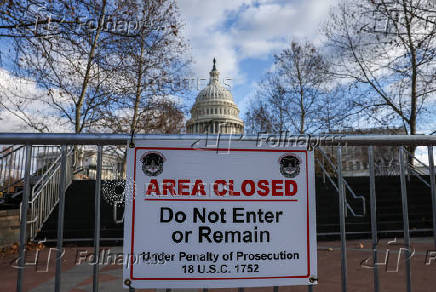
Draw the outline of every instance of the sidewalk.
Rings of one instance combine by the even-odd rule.
[[[348,270],[348,292],[372,291],[373,279],[373,273],[370,266],[372,262],[372,254],[370,241],[351,241],[347,242]],[[93,247],[66,247],[62,265],[62,291],[77,292],[92,291],[92,280],[93,266],[88,263],[76,264],[81,252],[93,253]],[[340,242],[318,242],[318,255],[319,283],[313,291],[340,291],[341,275],[341,261]],[[435,291],[436,261],[432,261],[430,265],[425,265],[427,250],[433,250],[433,239],[415,239],[412,243],[412,247],[415,251],[412,261],[412,290],[416,292],[426,292]],[[38,266],[33,265],[26,266],[24,276],[24,291],[37,292],[54,291],[55,255],[53,249],[49,260],[50,248],[44,248],[39,255]],[[399,246],[389,245],[385,240],[380,243],[379,263],[384,262],[387,246],[391,251],[391,256],[387,265],[379,265],[380,291],[405,291],[405,275],[404,254],[400,258],[400,263],[396,272]],[[99,281],[100,291],[108,292],[117,291],[127,291],[122,288],[122,265],[100,265]],[[0,291],[15,291],[16,285],[17,269],[11,266],[18,255],[2,255],[0,259]],[[300,292],[307,291],[307,287],[280,287],[279,292]],[[272,291],[271,287],[266,288],[246,288],[246,292]],[[26,262],[30,263],[35,258],[36,250],[28,251]],[[110,250],[111,253],[122,253],[122,247],[101,247]],[[209,292],[237,292],[237,289],[210,289]],[[151,290],[135,290],[139,291],[153,291]]]

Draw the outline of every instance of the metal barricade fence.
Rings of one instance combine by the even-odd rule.
[[[346,234],[346,216],[347,210],[345,188],[342,170],[342,148],[348,146],[368,146],[368,155],[370,194],[370,205],[371,235],[374,267],[373,272],[373,291],[379,291],[379,279],[377,265],[377,247],[378,241],[376,211],[376,192],[374,154],[374,146],[398,146],[399,172],[401,187],[401,193],[403,220],[404,243],[407,247],[405,253],[409,253],[410,240],[406,179],[409,173],[408,166],[409,153],[405,150],[404,146],[427,146],[428,168],[430,180],[430,193],[432,201],[433,241],[436,250],[436,194],[433,149],[436,144],[436,136],[417,135],[413,136],[399,135],[343,135],[332,139],[325,135],[317,142],[317,146],[336,146],[336,173],[339,198],[339,208],[341,248],[341,285],[342,291],[347,291],[348,280]],[[99,262],[100,236],[100,195],[101,183],[103,146],[109,145],[116,146],[125,146],[131,139],[130,135],[122,134],[26,134],[0,133],[0,145],[24,145],[24,165],[23,192],[21,210],[17,287],[16,291],[22,292],[23,288],[23,272],[28,219],[27,218],[29,203],[33,202],[34,198],[30,198],[31,190],[30,185],[32,154],[32,145],[61,145],[61,154],[59,168],[59,177],[56,181],[56,186],[59,190],[58,202],[59,206],[57,233],[57,246],[55,284],[54,290],[58,292],[61,287],[61,272],[64,224],[65,193],[71,171],[72,164],[69,159],[67,146],[82,145],[92,145],[97,146],[97,166],[95,190],[95,212],[94,249],[96,257],[96,262]],[[135,135],[134,139],[157,140],[204,140],[212,136],[200,135]],[[241,136],[221,135],[212,137],[228,140],[258,141],[259,136]],[[411,291],[411,270],[409,254],[405,254],[406,276],[405,282],[407,291]],[[93,291],[98,291],[98,281],[99,265],[95,264],[93,272]],[[316,287],[308,286],[308,291],[313,291]],[[273,287],[274,292],[278,292],[278,287]],[[130,292],[135,290],[131,287]],[[244,290],[240,287],[239,292]],[[291,136],[286,139],[293,139]]]

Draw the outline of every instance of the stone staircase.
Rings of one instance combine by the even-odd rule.
[[[65,242],[72,241],[78,242],[83,240],[92,241],[94,236],[94,203],[95,181],[91,180],[74,180],[66,192],[65,202],[64,225],[64,238]],[[101,203],[101,238],[106,238],[122,240],[123,234],[123,224],[116,224],[113,219],[113,206],[106,202],[102,196]],[[58,206],[56,206],[36,238],[39,240],[46,239],[50,241],[57,238],[57,226]],[[123,213],[123,208],[119,208],[120,217]]]
[[[378,237],[385,238],[402,237],[403,233],[403,221],[401,195],[400,180],[399,176],[376,176],[377,220]],[[432,235],[432,210],[430,189],[415,176],[411,176],[407,181],[408,204],[410,229],[412,236],[427,236]],[[338,238],[339,234],[339,228],[338,197],[333,188],[327,184],[323,184],[322,179],[317,179],[316,185],[317,191],[317,226],[318,236],[322,238]],[[347,237],[354,238],[367,238],[371,237],[370,218],[369,177],[348,177],[347,180],[356,193],[365,197],[366,207],[367,213],[362,217],[355,217],[348,215],[346,219],[346,225]],[[357,205],[352,208],[360,207]]]

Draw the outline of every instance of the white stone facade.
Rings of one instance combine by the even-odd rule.
[[[186,129],[188,134],[219,134],[244,134],[244,123],[239,117],[239,110],[233,99],[232,94],[224,86],[219,83],[219,73],[216,69],[214,58],[214,64],[210,76],[209,84],[203,89],[199,93],[191,110],[191,119],[186,122]]]

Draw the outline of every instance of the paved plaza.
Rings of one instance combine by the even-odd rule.
[[[87,262],[77,263],[81,255],[90,254],[94,251],[92,247],[70,247],[65,248],[62,265],[62,291],[77,292],[92,291],[92,280],[93,266]],[[370,241],[366,240],[354,241],[348,241],[348,263],[349,291],[354,292],[372,291],[373,282],[371,265],[372,261],[372,256]],[[404,252],[400,256],[399,266],[397,266],[398,254],[402,246],[400,241],[396,244],[388,244],[385,239],[380,243],[379,264],[380,291],[404,291],[405,277]],[[341,259],[340,242],[332,242],[320,241],[318,245],[318,255],[319,283],[313,291],[340,291]],[[24,291],[33,292],[42,292],[53,291],[55,268],[55,259],[54,252],[49,259],[50,248],[46,247],[40,251],[38,265],[30,264],[35,257],[36,250],[28,251],[27,264],[24,275]],[[436,260],[431,261],[429,265],[425,264],[428,259],[428,251],[434,250],[432,238],[414,239],[412,243],[412,287],[415,292],[427,292],[434,291],[434,281],[436,274]],[[108,292],[115,291],[128,291],[122,288],[122,264],[100,264],[99,283],[100,291]],[[5,254],[0,257],[0,291],[13,291],[16,286],[17,269],[13,267],[17,254]],[[279,292],[292,292],[307,291],[307,287],[280,287]],[[111,254],[122,253],[122,247],[101,247]],[[272,291],[271,287],[266,288],[247,288],[246,292]],[[236,289],[210,289],[209,292],[236,292]],[[385,262],[386,248],[390,249],[389,259]],[[136,290],[140,291],[153,291],[151,290]],[[92,256],[87,259],[92,261]]]

